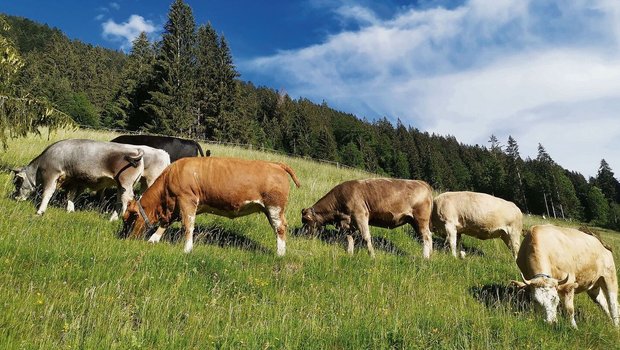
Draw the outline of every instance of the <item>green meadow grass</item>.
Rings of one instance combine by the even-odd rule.
[[[544,323],[541,313],[529,306],[517,303],[507,284],[520,276],[507,248],[500,240],[480,241],[466,236],[463,242],[471,253],[463,260],[454,259],[446,250],[435,250],[430,261],[421,258],[421,244],[411,237],[410,228],[391,230],[371,228],[378,258],[370,259],[363,245],[359,244],[353,256],[346,255],[343,238],[333,240],[289,234],[286,257],[275,256],[275,237],[264,215],[254,215],[233,220],[206,215],[197,218],[197,242],[192,253],[184,254],[179,239],[170,239],[154,245],[142,240],[120,240],[116,236],[121,224],[107,222],[108,215],[93,209],[66,213],[62,204],[52,205],[43,217],[36,217],[33,202],[16,202],[8,198],[13,188],[9,172],[0,172],[0,349],[177,349],[241,348],[258,349],[397,349],[406,348],[495,349],[510,348],[557,349],[618,348],[620,334],[584,293],[576,297],[578,331],[572,329],[564,317],[555,326]],[[284,161],[294,168],[303,185],[299,190],[292,185],[287,216],[291,230],[300,227],[300,210],[314,203],[333,186],[345,180],[373,176],[360,171],[345,170],[306,160],[238,148],[209,145],[213,155]],[[25,165],[53,141],[73,137],[109,140],[114,134],[78,130],[70,131],[10,141],[8,149],[0,154],[0,163],[4,168]],[[620,252],[620,235],[606,230],[602,237]],[[526,217],[526,226],[549,221],[538,217]],[[493,298],[494,293],[508,293],[505,297]],[[579,226],[575,223],[556,221],[562,225]]]

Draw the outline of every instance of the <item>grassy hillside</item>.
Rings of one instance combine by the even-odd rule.
[[[116,239],[120,223],[108,223],[107,215],[91,209],[69,214],[57,203],[42,217],[36,217],[33,202],[16,202],[7,198],[13,188],[9,172],[0,172],[0,349],[34,348],[145,348],[236,348],[262,349],[275,348],[357,349],[364,348],[558,348],[616,348],[620,338],[618,332],[585,294],[576,296],[578,330],[574,331],[563,317],[557,325],[545,325],[540,312],[516,302],[514,291],[506,285],[520,276],[508,250],[500,240],[480,241],[467,237],[463,240],[470,254],[465,260],[455,260],[446,251],[436,251],[429,262],[421,258],[421,244],[410,237],[410,228],[393,230],[371,229],[378,256],[372,261],[360,243],[352,257],[346,255],[343,239],[315,238],[289,234],[287,255],[281,259],[275,256],[275,237],[265,217],[258,215],[232,220],[202,214],[197,220],[197,243],[192,254],[184,254],[179,240],[169,240],[153,246],[144,241]],[[287,216],[291,229],[300,227],[300,209],[312,204],[337,183],[345,180],[370,176],[362,172],[338,169],[314,162],[234,148],[209,146],[213,155],[284,161],[294,168],[304,187],[292,188]],[[25,165],[53,141],[70,137],[110,140],[114,134],[77,131],[11,141],[7,151],[0,153],[0,165],[5,167]],[[620,251],[620,237],[614,232],[605,232],[602,237]],[[526,218],[526,224],[540,223],[542,218]]]

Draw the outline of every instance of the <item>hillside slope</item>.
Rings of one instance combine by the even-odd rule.
[[[197,217],[197,243],[192,254],[183,254],[181,243],[172,239],[153,246],[144,241],[116,239],[120,223],[109,223],[98,210],[84,209],[68,215],[60,204],[53,205],[43,217],[36,217],[33,202],[18,203],[8,198],[13,187],[9,173],[0,172],[0,291],[0,349],[27,348],[314,348],[318,349],[401,348],[535,348],[539,349],[594,348],[616,348],[620,335],[585,294],[576,297],[578,331],[572,330],[565,318],[552,327],[543,322],[541,313],[515,302],[513,290],[505,286],[520,275],[504,244],[500,240],[480,241],[466,237],[464,243],[470,253],[465,260],[455,260],[445,251],[435,251],[430,261],[422,260],[420,243],[410,237],[410,228],[391,230],[371,228],[378,258],[372,261],[361,244],[352,256],[346,256],[343,239],[307,237],[289,234],[287,256],[275,257],[275,238],[264,216],[258,215],[232,220],[206,215]],[[300,159],[228,147],[205,145],[213,155],[284,161],[294,168],[303,185],[299,190],[292,186],[287,217],[292,231],[300,226],[300,210],[316,201],[335,184],[348,179],[368,177],[367,173],[341,169]],[[114,134],[83,131],[62,131],[49,136],[10,141],[8,150],[0,154],[0,164],[5,168],[26,164],[51,142],[70,137],[110,140]],[[620,252],[619,235],[605,231],[604,239]],[[526,225],[543,220],[528,216]]]

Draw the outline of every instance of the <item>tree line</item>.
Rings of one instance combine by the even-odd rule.
[[[286,152],[294,155],[328,160],[394,177],[423,179],[440,191],[468,190],[488,193],[515,202],[524,212],[587,222],[620,230],[620,184],[608,163],[602,159],[596,176],[586,179],[582,174],[565,169],[556,163],[540,143],[536,159],[520,157],[518,142],[509,135],[505,145],[492,134],[487,145],[464,145],[454,137],[431,134],[403,124],[400,120],[393,123],[386,117],[371,121],[330,108],[325,102],[318,104],[304,98],[293,99],[285,92],[240,81],[227,40],[209,23],[197,26],[190,7],[181,0],[175,0],[171,6],[161,39],[152,43],[144,32],[134,40],[131,51],[127,54],[68,39],[62,32],[23,18],[6,16],[10,27],[3,32],[23,57],[23,64],[15,78],[6,84],[23,95],[34,96],[50,103],[58,110],[72,116],[77,123],[93,127],[109,127],[226,142],[245,143]]]

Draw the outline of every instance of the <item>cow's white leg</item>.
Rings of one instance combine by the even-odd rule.
[[[148,242],[152,243],[156,243],[159,242],[164,233],[166,229],[167,228],[163,227],[160,226],[153,235],[149,238]]]
[[[126,187],[119,187],[117,194],[118,201],[120,202],[120,209],[118,203],[117,204],[116,209],[112,214],[110,221],[114,221],[118,219],[119,215],[122,215],[126,211],[128,203],[134,196],[132,187],[124,188]]]
[[[608,303],[602,288],[598,287],[597,287],[587,291],[587,292],[589,296],[603,311],[607,316],[611,317],[609,308]]]
[[[451,223],[446,223],[445,226],[446,235],[446,239],[449,243],[451,252],[454,257],[457,257],[457,243],[458,235],[457,230],[455,225]]]
[[[421,234],[423,242],[423,256],[425,259],[429,259],[433,249],[432,236],[432,235],[431,231],[427,229],[423,229],[422,231],[421,229]]]
[[[353,255],[354,251],[354,241],[353,237],[349,232],[346,236],[347,240],[347,252],[349,255]]]
[[[357,228],[360,232],[362,237],[366,243],[367,247],[369,253],[372,258],[375,258],[375,253],[371,238],[370,231],[368,224],[368,219],[369,218],[366,217],[362,218],[355,218],[355,221]]]
[[[613,323],[616,327],[620,325],[619,320],[620,322],[620,319],[618,307],[618,299],[617,288],[614,288],[614,291],[613,291],[606,288],[605,293],[607,297],[609,313]],[[611,272],[615,274],[615,271]]]
[[[37,212],[37,215],[43,215],[43,214],[46,210],[50,200],[56,188],[58,176],[56,176],[50,181],[44,184],[44,187],[42,195],[42,201]]]
[[[67,212],[74,212],[75,210],[75,205],[74,203],[79,191],[78,190],[77,188],[71,188],[67,193]]]
[[[276,234],[277,252],[277,256],[284,256],[286,252],[286,226],[287,226],[283,211],[280,207],[266,207],[267,215],[270,223]]]
[[[193,247],[193,236],[195,221],[195,212],[192,216],[192,214],[187,214],[186,213],[184,222],[186,237],[185,243],[184,250],[185,253],[189,253],[192,251]]]

